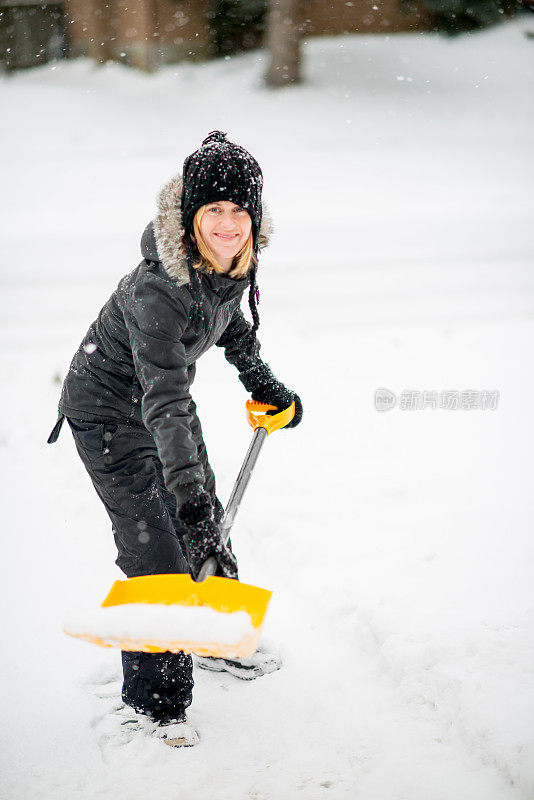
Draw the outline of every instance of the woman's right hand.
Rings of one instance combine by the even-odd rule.
[[[183,537],[192,577],[196,580],[203,565],[209,557],[214,556],[224,577],[237,579],[238,575],[237,561],[228,546],[224,543],[218,524],[214,521],[212,499],[200,484],[190,484],[181,488],[178,498],[178,517],[187,529],[187,533]]]
[[[199,523],[192,527],[187,529],[187,533],[183,537],[186,548],[187,558],[190,568],[192,577],[196,580],[204,563],[213,555],[219,566],[217,574],[221,573],[224,578],[238,579],[238,571],[236,558],[222,539],[219,527],[213,520],[209,519]]]

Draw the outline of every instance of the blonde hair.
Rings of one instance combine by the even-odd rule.
[[[253,236],[251,231],[247,240],[241,249],[234,258],[234,264],[227,273],[216,260],[214,255],[205,243],[202,237],[200,229],[200,224],[205,212],[206,207],[204,204],[195,214],[193,221],[193,227],[199,259],[193,266],[196,270],[204,268],[210,271],[214,271],[219,274],[227,274],[229,277],[238,279],[244,277],[248,272],[253,261],[255,261],[253,251]]]

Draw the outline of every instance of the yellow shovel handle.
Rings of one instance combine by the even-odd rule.
[[[295,404],[294,402],[287,408],[275,414],[268,414],[267,411],[277,411],[277,406],[267,404],[252,400],[248,400],[246,404],[247,418],[250,425],[255,429],[260,428],[264,428],[268,434],[287,426],[293,418],[295,413]]]
[[[276,411],[278,407],[251,400],[247,400],[246,404],[247,416],[249,423],[254,429],[254,435],[233,489],[220,525],[221,535],[225,544],[228,540],[234,521],[255,464],[262,446],[267,436],[274,431],[284,427],[293,419],[295,411],[295,402],[288,408],[276,414],[268,414],[267,411]],[[207,577],[215,575],[217,568],[217,561],[213,556],[206,560],[198,574],[197,581],[203,582]]]

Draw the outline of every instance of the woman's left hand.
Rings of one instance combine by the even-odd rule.
[[[276,406],[281,411],[287,408],[294,402],[295,404],[295,413],[293,419],[284,427],[289,428],[294,428],[302,421],[303,411],[302,403],[298,395],[276,379],[272,378],[265,383],[255,388],[252,392],[252,399],[256,401]]]

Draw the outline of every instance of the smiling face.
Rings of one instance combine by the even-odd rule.
[[[226,273],[230,270],[234,258],[244,246],[251,232],[252,222],[248,212],[230,201],[220,201],[208,204],[204,208],[204,213],[200,221],[200,231],[203,241],[213,254],[217,262]]]

